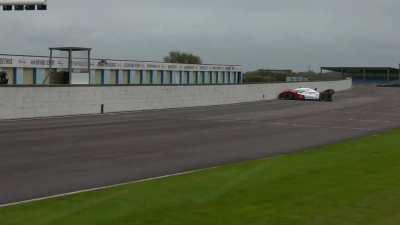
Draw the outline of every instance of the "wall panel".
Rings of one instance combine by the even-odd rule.
[[[110,76],[109,83],[107,84],[111,84],[113,85],[118,84],[119,79],[118,76],[118,70],[111,70],[110,72]]]
[[[188,84],[188,72],[187,71],[183,71],[182,73],[181,71],[181,84],[186,85]]]
[[[162,75],[161,71],[155,71],[153,72],[154,76],[153,83],[154,84],[160,85],[162,80]]]
[[[97,85],[101,85],[103,81],[103,71],[101,70],[95,70],[95,74],[94,79],[92,83]]]
[[[110,84],[111,82],[111,70],[103,70],[103,76],[102,81],[103,79],[103,84]]]
[[[138,70],[131,70],[131,75],[130,73],[131,79],[131,83],[137,85],[141,84],[141,77],[142,71]]]
[[[143,84],[151,84],[152,80],[152,76],[153,72],[151,71],[144,71],[143,78]]]
[[[180,75],[179,71],[172,71],[173,79],[173,84],[180,84]]]
[[[49,83],[49,79],[45,80],[47,75],[48,75],[48,70],[46,69],[35,69],[36,71],[35,70],[35,75],[36,81],[34,82],[38,85],[48,84]]]
[[[230,76],[229,72],[223,72],[224,74],[224,82],[225,84],[229,84],[230,82],[229,83]]]
[[[191,71],[187,73],[189,73],[189,84],[196,84],[196,76],[195,72]]]
[[[15,84],[15,79],[14,68],[3,68],[3,72],[4,70],[7,74],[9,81],[8,79],[8,84],[11,85]]]
[[[34,70],[35,69],[28,68],[24,68],[23,71],[23,78],[22,78],[24,86],[25,85],[33,85],[35,83]]]
[[[212,78],[211,82],[212,84],[216,84],[218,80],[218,72],[212,72]]]
[[[172,71],[164,71],[163,76],[163,84],[167,85],[172,84]]]
[[[128,70],[124,70],[122,71],[122,70],[120,71],[121,77],[120,75],[120,80],[119,84],[123,84],[126,85],[130,83],[130,71]]]

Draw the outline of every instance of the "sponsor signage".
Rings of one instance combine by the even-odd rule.
[[[149,62],[139,62],[128,60],[97,59],[92,59],[91,64],[91,69],[125,70],[152,70],[189,71],[242,71],[242,66],[218,65],[198,65],[176,64]],[[49,57],[37,56],[28,56],[6,55],[0,55],[0,67],[34,68],[49,68],[50,64]],[[65,58],[53,58],[52,63],[51,61],[52,68],[65,69],[68,67],[68,60]],[[87,59],[73,59],[72,67],[78,69],[86,69],[88,65]]]

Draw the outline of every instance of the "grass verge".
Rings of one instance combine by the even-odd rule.
[[[396,225],[400,223],[400,130],[388,133],[342,143],[295,154],[276,157],[268,159],[226,166],[193,174],[125,186],[107,190],[80,194],[64,198],[48,200],[0,209],[0,225],[15,225],[19,224],[42,225],[52,224],[61,225],[131,225],[140,224],[181,225],[253,224],[290,225],[301,224],[342,225],[363,224]]]

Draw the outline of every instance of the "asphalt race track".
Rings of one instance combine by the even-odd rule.
[[[365,135],[388,129],[400,127],[400,88],[378,88],[372,87],[357,87],[350,91],[339,93],[333,103],[311,102],[271,101],[220,106],[116,114],[28,120],[0,121],[0,204],[8,203],[141,179],[214,166],[227,163],[260,158],[278,154],[293,152],[309,147],[337,142],[341,140]]]

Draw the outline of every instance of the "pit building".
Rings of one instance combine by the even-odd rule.
[[[242,66],[238,65],[208,65],[174,64],[158,62],[150,62],[131,60],[103,59],[95,58],[90,60],[90,72],[82,73],[81,69],[88,68],[88,61],[73,58],[72,65],[75,73],[70,75],[66,73],[68,65],[68,59],[61,57],[52,58],[51,62],[49,56],[20,55],[0,54],[0,71],[6,72],[9,80],[7,85],[52,85],[56,84],[60,85],[226,85],[241,84],[243,80]],[[50,63],[52,68],[58,72],[64,72],[65,77],[56,77],[50,76]]]

